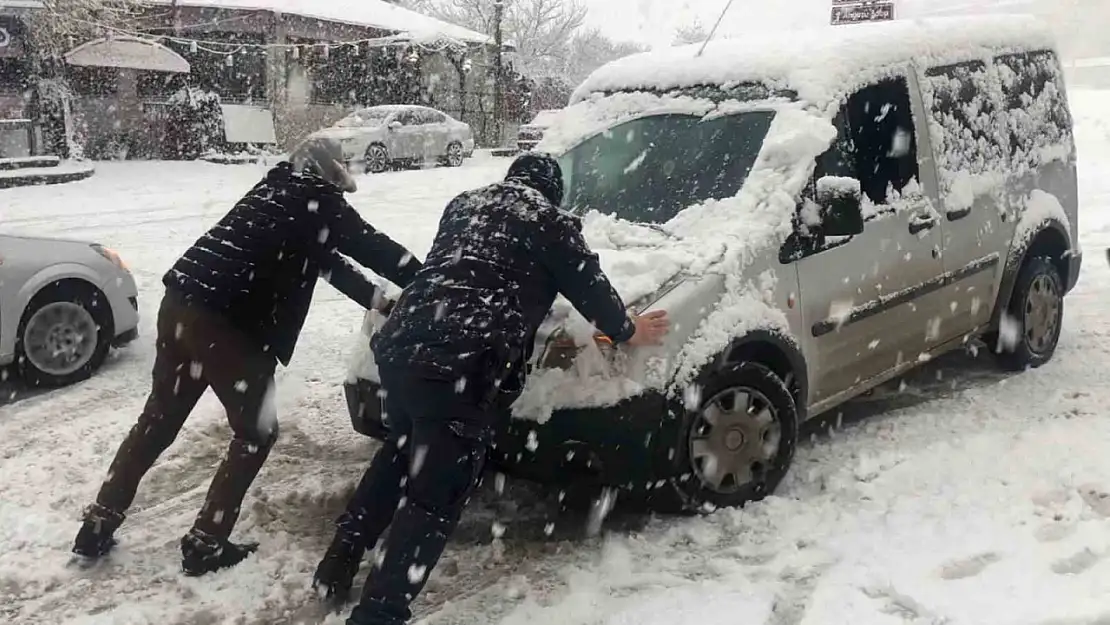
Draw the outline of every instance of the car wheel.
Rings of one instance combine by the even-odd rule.
[[[112,317],[109,305],[102,293],[94,287],[83,282],[68,281],[55,284],[43,290],[32,299],[24,313],[18,330],[17,343],[17,355],[20,372],[27,384],[34,387],[61,387],[87,379],[103,364],[109,350],[112,333]]]
[[[761,500],[775,490],[787,473],[793,459],[798,437],[798,413],[794,399],[785,382],[769,369],[756,363],[744,362],[729,365],[704,377],[697,411],[687,410],[678,459],[680,475],[674,482],[682,501],[682,511],[721,507],[740,507],[749,502]]]
[[[446,164],[450,167],[461,167],[464,161],[464,155],[463,146],[459,143],[455,142],[450,144],[447,149],[446,159]]]
[[[1003,367],[1016,371],[1039,367],[1051,360],[1057,347],[1063,320],[1063,282],[1057,269],[1048,257],[1038,257],[1030,260],[1022,268],[993,346]]]
[[[388,152],[384,146],[376,144],[368,147],[365,156],[365,162],[366,172],[371,173],[383,173],[389,168],[389,157]]]

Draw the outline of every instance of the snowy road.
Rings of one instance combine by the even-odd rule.
[[[988,358],[954,355],[923,369],[897,390],[846,406],[832,432],[817,428],[776,497],[742,511],[723,511],[702,519],[615,519],[611,536],[594,541],[544,534],[545,519],[530,493],[478,502],[417,607],[433,624],[793,625],[922,623],[1080,625],[1110,622],[1110,434],[1103,412],[1110,403],[1110,322],[1105,319],[1110,273],[1103,251],[1110,242],[1110,136],[1110,94],[1073,93],[1079,140],[1082,194],[1080,227],[1087,258],[1080,284],[1068,300],[1064,334],[1054,362],[1040,370],[1010,377],[996,372]],[[322,283],[296,356],[278,380],[283,435],[246,506],[237,534],[262,541],[261,554],[232,571],[195,581],[180,576],[177,540],[190,524],[229,435],[218,404],[207,395],[175,444],[150,474],[120,535],[121,548],[108,563],[86,572],[65,568],[81,508],[93,497],[111,455],[142,407],[152,358],[152,322],[161,291],[160,273],[264,171],[262,167],[123,162],[103,165],[92,180],[60,187],[0,191],[0,230],[99,240],[118,249],[136,272],[141,294],[142,340],[114,357],[100,375],[79,387],[9,400],[0,410],[0,621],[7,623],[273,624],[321,622],[307,588],[310,575],[330,536],[330,525],[374,448],[350,430],[341,394],[344,360],[360,317],[358,308]],[[353,202],[373,223],[423,255],[449,196],[500,176],[505,160],[470,161],[464,169],[398,173],[365,179]],[[508,527],[502,539],[491,542],[490,525],[497,514]]]

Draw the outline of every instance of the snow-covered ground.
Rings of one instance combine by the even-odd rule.
[[[545,510],[529,488],[482,494],[416,608],[432,624],[788,625],[935,623],[1060,625],[1110,623],[1110,431],[1101,412],[1110,402],[1110,321],[1105,320],[1110,273],[1103,250],[1110,242],[1110,111],[1110,93],[1074,92],[1072,100],[1079,135],[1082,245],[1088,256],[1078,288],[1068,299],[1064,334],[1054,362],[1039,370],[1014,376],[997,373],[987,356],[954,355],[931,364],[894,389],[848,405],[799,450],[794,469],[776,497],[741,511],[722,511],[699,519],[612,517],[608,537],[582,540],[560,519],[549,538]],[[234,570],[197,580],[180,576],[177,541],[191,522],[229,436],[219,404],[206,395],[174,445],[145,480],[112,558],[88,572],[66,567],[81,508],[92,499],[113,453],[144,403],[153,353],[153,322],[165,269],[263,173],[264,167],[187,163],[105,163],[89,181],[56,187],[0,191],[0,230],[98,240],[119,250],[138,275],[143,339],[115,356],[97,377],[77,387],[27,397],[15,386],[0,407],[0,617],[3,623],[204,624],[341,623],[345,614],[324,619],[308,589],[311,573],[330,536],[330,520],[339,512],[375,447],[350,430],[341,389],[347,354],[361,319],[359,308],[322,282],[292,366],[278,374],[283,435],[245,507],[236,535],[262,541],[261,553]],[[508,161],[482,158],[463,167],[365,177],[352,201],[371,222],[423,255],[430,243],[441,208],[453,194],[500,177]]]

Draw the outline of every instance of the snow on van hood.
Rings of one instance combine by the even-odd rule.
[[[792,231],[796,198],[812,171],[815,158],[830,146],[836,132],[827,118],[798,108],[784,108],[776,115],[761,152],[746,183],[737,197],[710,201],[688,208],[658,229],[590,212],[584,220],[584,233],[614,285],[628,304],[658,291],[677,276],[713,273],[722,275],[725,289],[715,309],[708,311],[699,326],[677,352],[636,364],[634,351],[623,360],[624,370],[608,370],[591,338],[595,329],[560,296],[539,340],[555,326],[565,327],[580,345],[586,346],[570,370],[536,369],[530,377],[524,393],[512,409],[516,417],[544,423],[556,408],[609,406],[650,389],[680,395],[703,367],[738,335],[759,328],[788,332],[787,319],[767,295],[775,289],[775,275],[770,270],[752,276],[751,266],[774,252]]]

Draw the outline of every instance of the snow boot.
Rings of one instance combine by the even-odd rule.
[[[195,577],[233,567],[241,562],[258,549],[259,545],[255,543],[236,544],[224,539],[212,536],[194,528],[185,536],[181,539],[182,567],[186,576]]]
[[[113,535],[125,519],[125,515],[111,510],[98,504],[94,504],[85,509],[82,525],[76,538],[72,550],[75,555],[92,560],[105,556],[116,546],[117,542]]]
[[[313,579],[313,585],[317,592],[323,594],[326,599],[344,603],[348,600],[353,583],[366,550],[361,540],[340,529],[336,533],[325,555],[318,566]]]

